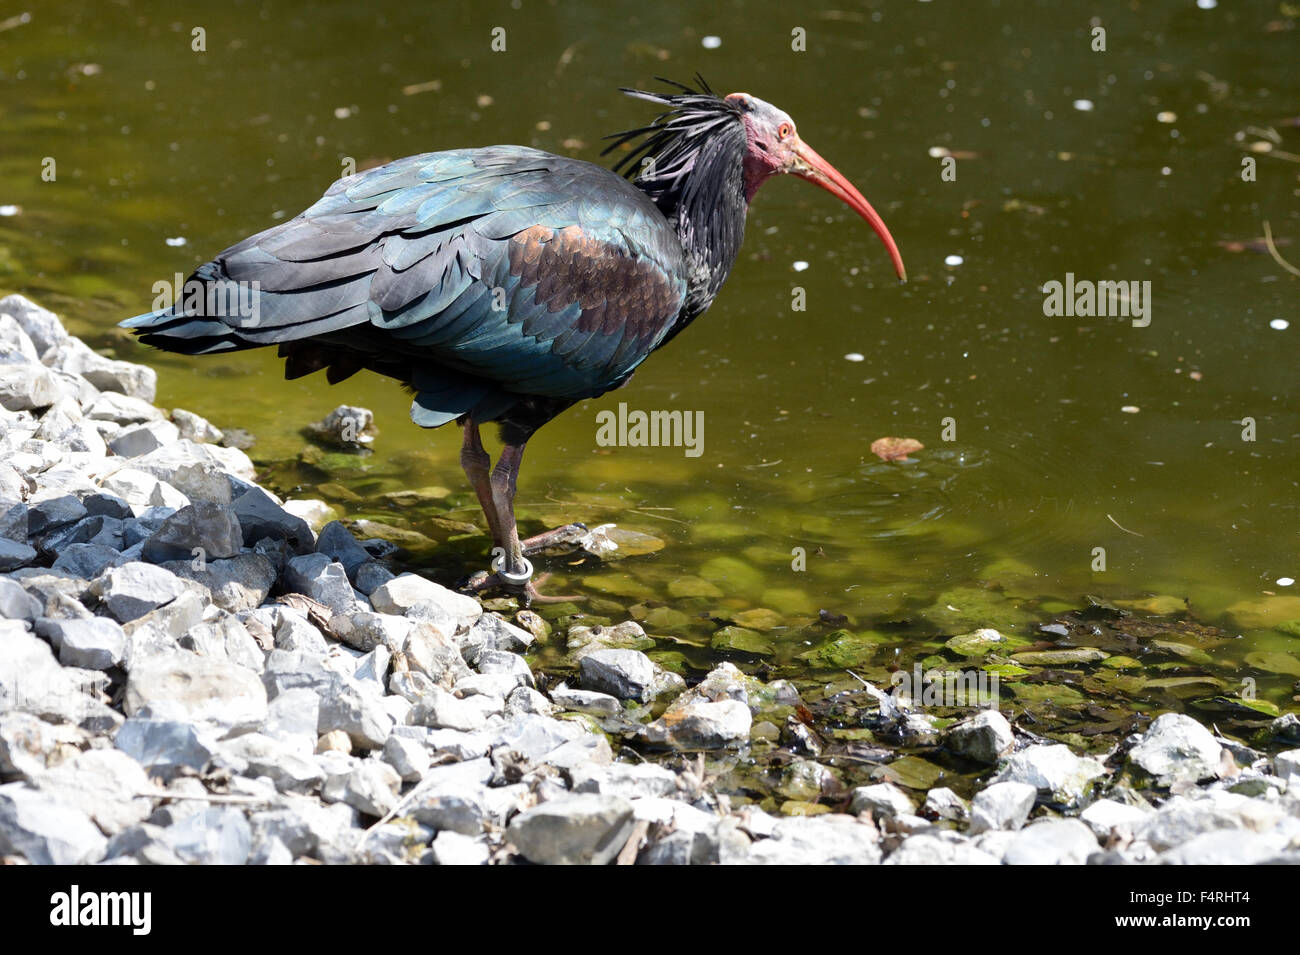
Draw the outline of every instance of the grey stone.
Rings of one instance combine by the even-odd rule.
[[[503,715],[508,719],[512,719],[518,715],[532,714],[546,716],[552,716],[561,709],[532,687],[518,686],[507,695]]]
[[[119,425],[133,425],[162,419],[162,412],[150,403],[142,399],[113,392],[103,392],[98,394],[85,412],[88,419],[114,422]]]
[[[357,767],[343,776],[329,778],[322,791],[322,797],[327,801],[342,801],[366,815],[380,818],[396,806],[401,779],[396,770],[386,762],[370,759],[361,761]]]
[[[434,685],[427,694],[420,698],[410,716],[410,721],[414,724],[437,728],[443,728],[469,732],[483,728],[486,723],[486,718],[482,710],[454,696],[440,686]]]
[[[182,438],[199,443],[220,443],[224,437],[223,433],[206,419],[195,413],[179,408],[174,408],[171,414],[172,421],[177,427]]]
[[[26,363],[0,363],[0,406],[10,411],[45,408],[53,404],[57,399],[59,391],[56,381],[51,371],[40,364]]]
[[[470,627],[482,614],[481,605],[474,598],[457,593],[419,576],[409,573],[398,576],[376,588],[369,596],[373,605],[378,612],[406,615],[419,606],[425,604],[431,605],[434,609],[453,618],[459,626]]]
[[[608,864],[621,850],[631,834],[634,823],[632,807],[626,800],[614,796],[576,795],[543,803],[516,816],[507,829],[507,839],[529,861],[539,864]]]
[[[395,575],[386,567],[375,561],[370,561],[361,565],[355,570],[354,585],[359,592],[369,596],[378,588],[389,581],[395,579]]]
[[[450,831],[470,836],[479,835],[493,816],[487,805],[487,789],[480,784],[473,783],[454,786],[421,786],[419,792],[410,805],[409,814],[418,821],[439,831]]]
[[[114,737],[114,745],[132,758],[152,774],[168,779],[185,769],[201,772],[207,766],[215,752],[214,734],[190,722],[141,718],[133,718],[125,721]]]
[[[518,654],[502,650],[484,649],[479,653],[477,667],[482,675],[499,674],[509,677],[519,686],[534,686],[534,678],[526,661]]]
[[[126,562],[119,549],[112,546],[95,543],[72,543],[61,549],[59,556],[52,565],[52,569],[67,572],[86,579],[95,578],[111,567]]]
[[[1275,774],[1282,779],[1298,778],[1297,784],[1300,785],[1300,749],[1294,749],[1276,754],[1274,758]]]
[[[340,521],[332,521],[323,527],[316,542],[316,550],[342,565],[350,579],[354,579],[359,568],[363,565],[371,561],[371,557],[346,527]]]
[[[275,645],[278,649],[305,654],[309,656],[324,656],[328,651],[329,645],[319,630],[298,612],[286,607],[278,607],[276,611],[273,633]]]
[[[621,699],[631,699],[646,703],[650,698],[649,692],[655,677],[655,667],[648,657],[638,650],[620,649],[601,649],[585,654],[580,661],[580,669],[583,686],[587,689],[607,693]]]
[[[66,666],[103,670],[120,663],[124,653],[126,638],[121,626],[114,621],[102,616],[88,619],[58,619],[42,618],[37,625],[37,632],[51,641],[57,648],[60,662]]]
[[[884,861],[884,865],[945,865],[1000,865],[1000,859],[963,841],[951,841],[937,834],[923,833],[911,835]]]
[[[40,306],[21,295],[12,294],[0,300],[0,314],[9,314],[33,344],[37,357],[42,358],[53,348],[70,337],[62,325],[56,314]]]
[[[871,811],[874,819],[881,820],[901,815],[909,815],[915,813],[915,807],[911,799],[896,785],[887,782],[873,785],[857,787],[852,793],[849,811],[854,815],[866,811]]]
[[[440,628],[430,624],[417,622],[411,628],[403,645],[403,652],[412,670],[422,673],[437,684],[448,688],[471,673],[455,643],[446,636]]]
[[[231,558],[205,561],[196,566],[197,561],[187,560],[170,561],[160,565],[178,576],[202,585],[209,591],[216,606],[231,613],[237,613],[260,606],[266,599],[277,579],[275,567],[266,557],[255,553],[243,553]]]
[[[7,572],[28,566],[36,560],[38,555],[35,549],[25,544],[14,541],[6,537],[0,537],[0,572]]]
[[[127,682],[124,706],[128,716],[144,716],[156,719],[208,723],[230,729],[253,728],[261,724],[267,714],[267,692],[256,674],[241,666],[187,652],[165,654],[134,666]]]
[[[234,614],[223,612],[214,619],[200,622],[189,628],[179,640],[181,647],[193,651],[201,656],[227,661],[259,673],[264,669],[265,654],[244,625]]]
[[[295,749],[308,753],[313,751],[318,737],[319,713],[321,702],[315,691],[305,687],[284,690],[269,702],[268,715],[262,729],[265,734]]]
[[[231,510],[208,501],[200,500],[181,509],[165,520],[156,532],[144,543],[144,559],[156,564],[171,561],[189,561],[200,555],[204,561],[213,561],[238,555],[243,544],[243,535],[238,519]]]
[[[29,502],[27,515],[28,523],[28,531],[31,536],[41,535],[60,527],[72,524],[87,516],[88,511],[78,498],[69,493],[35,502]]]
[[[393,721],[376,698],[364,690],[354,678],[325,667],[321,658],[276,649],[268,655],[263,677],[269,695],[273,698],[288,689],[310,688],[321,700],[317,730],[322,734],[337,730],[345,731],[355,746],[364,749],[381,749],[392,731]]]
[[[1101,799],[1089,805],[1078,817],[1103,841],[1109,838],[1120,829],[1126,830],[1130,835],[1147,821],[1151,811],[1130,804],[1111,799]]]
[[[1269,864],[1289,847],[1290,838],[1284,833],[1220,830],[1203,833],[1160,854],[1159,861],[1167,865],[1186,865],[1213,866]]]
[[[1180,780],[1196,781],[1216,776],[1220,760],[1221,747],[1211,732],[1191,717],[1177,713],[1165,713],[1154,720],[1138,744],[1128,753],[1129,764],[1155,779],[1157,784],[1166,786]]]
[[[489,847],[485,840],[450,830],[439,831],[433,841],[432,848],[433,862],[438,865],[488,865],[490,853]]]
[[[0,577],[0,618],[32,622],[43,613],[42,603],[30,594],[18,583],[10,579]]]
[[[996,782],[976,794],[971,805],[970,834],[977,834],[991,830],[1018,829],[1023,826],[1036,801],[1038,790],[1034,784],[1022,782]]]
[[[252,832],[248,821],[243,812],[232,807],[211,807],[191,814],[166,829],[162,837],[164,844],[184,862],[196,865],[241,865],[247,861],[252,843]]]
[[[522,653],[532,645],[534,638],[531,633],[510,623],[493,613],[485,613],[473,624],[471,640],[485,649]]]
[[[1046,800],[1062,804],[1076,803],[1091,787],[1094,781],[1107,775],[1104,765],[1094,758],[1077,756],[1065,744],[1032,746],[1013,755],[995,778],[995,782],[1021,782],[1035,786]]]
[[[36,865],[75,865],[95,862],[102,858],[107,847],[107,840],[85,812],[75,807],[59,801],[22,783],[0,784],[0,855],[17,854]]]
[[[144,562],[130,562],[109,569],[91,583],[91,592],[98,597],[113,618],[123,623],[137,619],[176,599],[190,586],[165,569]]]
[[[49,769],[35,777],[32,785],[58,800],[81,809],[109,836],[144,820],[153,810],[151,799],[140,795],[150,788],[148,777],[139,763],[123,751],[115,749],[92,749]]]
[[[744,862],[773,865],[878,864],[882,856],[874,827],[862,824],[855,817],[843,815],[825,815],[816,817],[783,819],[776,823],[772,837],[755,842]]]
[[[268,777],[278,791],[305,793],[324,781],[325,775],[317,762],[293,747],[261,733],[254,732],[241,735],[219,743],[218,760],[236,772]]]
[[[292,558],[286,567],[284,575],[285,588],[290,591],[303,594],[325,605],[336,613],[347,613],[358,608],[356,598],[343,566],[323,554],[313,553]]]
[[[1087,825],[1077,819],[1043,819],[1035,822],[1017,832],[1007,849],[1002,861],[1010,865],[1085,865],[1088,857],[1099,850],[1098,842]]]
[[[301,555],[311,553],[316,543],[314,535],[305,521],[288,513],[261,488],[253,487],[233,501],[231,507],[237,518],[243,534],[243,543],[250,547],[264,538],[284,540],[295,554]]]
[[[969,817],[969,804],[952,790],[946,787],[941,787],[929,790],[921,810],[921,816],[931,819],[965,822]]]
[[[646,739],[653,743],[681,749],[716,749],[747,742],[752,725],[752,717],[749,707],[741,701],[729,698],[713,702],[675,701],[661,717],[646,727]]]
[[[122,427],[106,444],[115,456],[132,458],[144,455],[159,449],[169,447],[179,439],[179,431],[175,425],[166,420],[154,420]]]
[[[395,769],[403,781],[410,782],[418,780],[429,769],[430,757],[427,748],[421,743],[409,738],[393,735],[385,742],[382,758]]]
[[[594,793],[619,796],[628,799],[640,799],[646,797],[667,797],[675,795],[678,790],[678,777],[674,772],[656,764],[603,763],[594,761],[587,761],[578,764],[569,770],[572,790],[577,793]],[[603,737],[591,737],[597,740],[607,743]],[[566,746],[582,740],[576,740]]]
[[[1014,738],[1009,721],[996,710],[986,709],[981,711],[971,719],[955,725],[947,731],[946,740],[948,748],[954,752],[980,763],[993,765],[1014,746]]]

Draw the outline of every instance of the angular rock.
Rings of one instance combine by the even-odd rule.
[[[601,649],[585,654],[580,661],[580,671],[584,688],[594,691],[607,693],[621,699],[629,699],[645,702],[650,699],[649,692],[654,681],[656,671],[653,663],[643,652],[627,649]]]
[[[107,847],[107,840],[85,812],[20,783],[0,784],[0,855],[18,855],[37,865],[76,865],[96,862],[103,857]]]
[[[63,620],[44,618],[37,624],[37,632],[51,641],[57,648],[60,662],[65,666],[102,670],[115,666],[121,662],[125,648],[126,638],[121,625],[103,616],[87,619],[73,619]]]
[[[1001,757],[1009,752],[1015,743],[1010,722],[998,711],[986,708],[969,720],[957,724],[949,729],[946,735],[946,743],[949,749],[974,761],[989,765],[995,764]]]
[[[1181,780],[1196,781],[1216,776],[1220,761],[1221,746],[1211,732],[1191,717],[1177,713],[1165,713],[1154,720],[1138,744],[1131,749],[1128,755],[1129,763],[1156,781],[1157,785],[1166,786]]]
[[[1004,863],[1010,865],[1082,865],[1087,863],[1088,857],[1100,849],[1095,837],[1088,827],[1077,819],[1044,819],[1036,822],[1018,831],[1010,843],[1003,857]]]
[[[912,815],[915,811],[915,807],[911,799],[896,785],[887,782],[878,784],[858,787],[853,790],[849,809],[850,813],[855,815],[865,811],[871,811],[874,819],[881,820],[902,815]]]
[[[190,586],[165,569],[146,563],[133,561],[108,570],[91,584],[91,592],[98,597],[113,618],[123,623],[137,619],[175,600]]]
[[[1038,790],[1035,785],[1022,782],[996,782],[976,794],[971,805],[969,830],[972,835],[992,830],[1017,829],[1023,826],[1036,801]]]
[[[1032,746],[1013,755],[995,778],[995,782],[1021,782],[1035,786],[1047,801],[1063,804],[1076,803],[1088,790],[1094,781],[1107,775],[1102,762],[1090,757],[1076,756],[1065,744]]]
[[[251,828],[243,812],[233,807],[213,807],[194,812],[166,829],[163,836],[164,844],[183,862],[194,865],[240,865],[246,862],[251,848],[252,838]]]
[[[231,613],[237,613],[258,607],[265,601],[277,579],[276,569],[271,561],[258,553],[243,553],[231,558],[205,561],[185,560],[168,561],[161,566],[180,577],[201,585],[209,591],[216,606]]]
[[[188,561],[201,557],[204,562],[234,557],[240,553],[243,542],[243,534],[238,519],[231,510],[208,501],[200,500],[181,509],[165,520],[156,532],[144,543],[143,558],[153,563],[181,560]]]
[[[612,861],[630,837],[634,824],[633,807],[625,800],[614,796],[578,795],[545,802],[516,816],[507,829],[507,839],[526,859],[537,864],[581,864],[604,865]]]
[[[444,830],[439,832],[433,841],[431,849],[434,863],[438,865],[488,865],[490,853],[490,847],[484,839],[449,830]]]
[[[748,742],[753,717],[748,706],[738,700],[727,699],[715,702],[687,702],[679,706],[675,703],[657,720],[646,727],[646,740],[679,749],[715,749]]]
[[[124,705],[127,715],[163,720],[213,724],[227,729],[256,728],[267,716],[267,693],[256,673],[232,663],[203,657],[189,652],[163,654],[138,664],[132,669],[127,683]]]
[[[357,600],[342,565],[332,560],[325,554],[313,553],[292,558],[286,567],[284,576],[285,586],[289,591],[303,594],[325,605],[336,613],[347,613],[357,608]]]
[[[287,512],[261,488],[253,487],[235,499],[230,505],[242,530],[244,545],[251,547],[264,538],[284,540],[295,554],[300,555],[311,553],[316,543],[315,537],[305,521]]]
[[[347,528],[340,521],[332,521],[323,527],[316,542],[316,550],[343,565],[350,579],[354,579],[359,567],[372,560],[369,554],[361,545]]]
[[[214,755],[215,745],[212,732],[190,722],[134,718],[125,721],[114,737],[114,745],[132,758],[152,774],[168,779],[185,769],[202,772]]]
[[[378,587],[370,594],[371,602],[378,612],[405,615],[419,606],[426,604],[452,617],[461,626],[469,627],[482,615],[482,609],[477,600],[450,590],[415,574],[406,573],[398,576]]]

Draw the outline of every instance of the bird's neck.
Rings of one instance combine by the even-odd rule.
[[[709,162],[696,170],[675,198],[675,205],[670,209],[662,209],[674,227],[686,255],[688,288],[683,318],[688,321],[707,309],[729,275],[740,250],[748,205],[742,166],[728,157],[719,157],[715,168],[709,169]]]

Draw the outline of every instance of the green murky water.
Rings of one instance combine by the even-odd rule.
[[[359,164],[442,148],[513,142],[596,160],[602,136],[648,117],[613,87],[702,72],[717,89],[745,89],[790,111],[804,136],[874,201],[902,248],[912,282],[897,286],[874,234],[826,195],[795,181],[771,182],[756,201],[739,264],[714,309],[614,395],[580,405],[545,429],[529,448],[518,505],[526,532],[575,518],[658,535],[662,550],[604,565],[552,563],[551,591],[588,595],[582,613],[621,619],[631,607],[672,661],[698,668],[722,655],[792,676],[855,665],[880,677],[889,663],[958,656],[941,648],[948,636],[989,624],[1026,641],[1058,639],[1036,627],[1095,596],[1184,631],[1202,657],[1122,641],[1146,680],[1213,675],[1230,697],[1248,676],[1272,705],[1294,709],[1300,595],[1274,581],[1297,576],[1297,280],[1261,250],[1223,245],[1258,238],[1269,219],[1282,255],[1300,262],[1300,129],[1299,20],[1279,3],[1224,4],[1207,12],[1189,0],[1112,5],[1112,12],[1045,3],[860,3],[837,8],[734,2],[719,6],[369,3],[179,5],[46,2],[0,15],[0,205],[19,207],[0,219],[0,286],[36,297],[97,346],[160,369],[159,404],[185,407],[257,435],[252,453],[281,492],[328,498],[343,514],[417,530],[439,545],[411,545],[409,563],[449,580],[486,563],[487,538],[460,525],[482,521],[457,465],[458,435],[410,426],[405,396],[387,380],[361,377],[332,389],[316,378],[284,383],[271,352],[197,361],[138,349],[112,326],[150,305],[152,285],[310,204],[353,157]],[[618,406],[704,412],[704,451],[596,446],[596,413]],[[1082,279],[1150,282],[1150,322],[1044,315],[1042,285],[1069,272]],[[369,457],[306,454],[301,427],[344,401],[374,409],[381,432]],[[1173,689],[1119,684],[1127,669],[1090,664],[1048,684],[1152,705],[1169,705]],[[906,464],[880,462],[868,445],[884,435],[915,437],[927,447]],[[956,181],[944,181],[939,149],[956,156]],[[1106,51],[1095,51],[1090,15],[1106,30]],[[791,311],[793,287],[806,290],[807,311]],[[806,29],[807,52],[791,51],[794,28]],[[1242,181],[1242,157],[1257,159],[1254,182]],[[506,52],[492,52],[493,28],[505,28]],[[192,51],[194,27],[205,29],[206,52]],[[46,156],[57,164],[53,183],[40,177]],[[1207,637],[1186,620],[1223,628]]]

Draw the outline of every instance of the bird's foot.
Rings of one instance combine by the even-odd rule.
[[[580,601],[586,599],[584,595],[547,595],[539,592],[537,585],[545,582],[552,575],[548,572],[543,573],[534,580],[530,576],[522,580],[505,575],[500,571],[492,572],[480,571],[470,577],[462,589],[475,594],[491,590],[503,590],[521,595],[525,608],[535,603],[558,603],[572,601]]]

